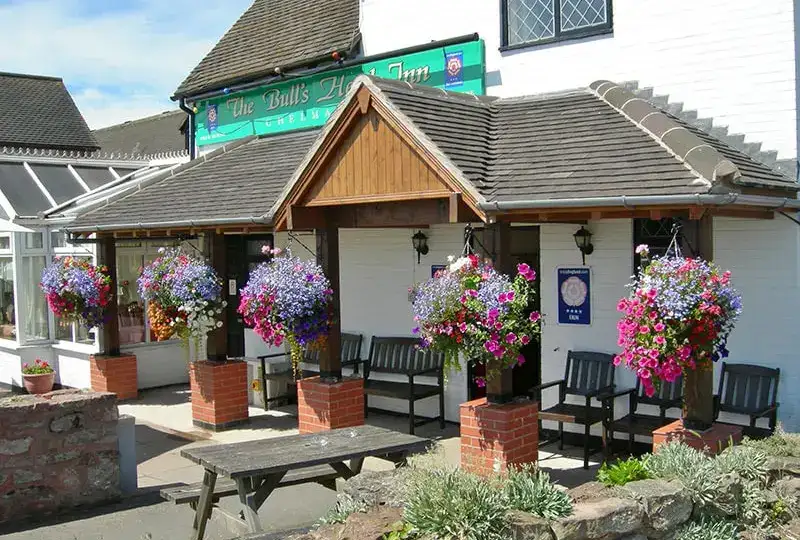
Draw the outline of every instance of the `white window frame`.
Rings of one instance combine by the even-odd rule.
[[[0,249],[0,256],[5,257],[11,257],[12,263],[12,267],[14,274],[12,282],[14,290],[14,310],[16,333],[15,339],[11,339],[0,337],[0,346],[7,348],[16,348],[20,342],[19,325],[18,321],[19,305],[19,299],[17,281],[17,262],[18,258],[15,254],[16,240],[16,235],[13,233],[2,233],[0,236],[9,238],[9,249]]]

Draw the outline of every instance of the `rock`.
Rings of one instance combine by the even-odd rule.
[[[591,500],[578,503],[574,506],[572,515],[553,522],[551,526],[557,540],[601,539],[625,535],[636,531],[642,527],[644,516],[643,507],[633,500],[612,497],[600,500]]]
[[[30,437],[24,437],[26,438],[7,440],[9,439],[4,439],[0,440],[0,455],[16,455],[26,453],[30,449],[33,439]]]
[[[568,494],[575,503],[592,500],[605,499],[615,496],[613,489],[599,482],[592,481],[578,486],[567,491]]]
[[[555,538],[548,520],[543,519],[524,512],[516,511],[509,512],[509,526],[512,540],[554,540]]]
[[[769,456],[767,462],[766,466],[772,478],[781,478],[787,475],[796,476],[800,476],[800,458],[794,457]]]
[[[692,502],[682,485],[676,482],[668,482],[660,480],[643,480],[629,483],[619,489],[619,492],[638,501],[643,505],[645,514],[645,535],[650,538],[662,538],[669,532],[685,522],[690,518],[693,508]]]
[[[385,506],[401,508],[405,502],[407,470],[403,469],[395,469],[384,471],[371,471],[363,472],[344,482],[342,492],[350,496],[355,500],[364,502],[369,506]]]
[[[300,537],[303,540],[380,540],[385,533],[389,532],[396,523],[402,520],[402,509],[394,507],[382,506],[365,513],[358,512],[350,515],[344,524],[327,525]]]
[[[634,535],[630,535],[620,538],[620,540],[648,540],[648,537],[643,534],[632,534]]]
[[[82,413],[73,413],[51,420],[49,428],[51,432],[58,433],[69,431],[82,428],[84,425],[84,418]]]
[[[794,499],[800,505],[800,477],[787,477],[777,481],[774,485],[773,489],[782,499]]]

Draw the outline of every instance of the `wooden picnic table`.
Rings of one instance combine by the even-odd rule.
[[[192,540],[202,540],[216,499],[222,496],[238,494],[241,516],[227,516],[232,519],[244,520],[243,524],[250,533],[263,531],[257,511],[277,487],[310,482],[333,483],[334,490],[336,477],[347,479],[360,473],[364,458],[372,456],[390,460],[398,466],[404,463],[408,454],[427,450],[431,440],[374,426],[361,426],[315,433],[250,441],[238,443],[203,446],[180,451],[182,456],[203,466],[205,473],[196,506]],[[228,490],[216,489],[218,476],[230,478],[234,485]]]

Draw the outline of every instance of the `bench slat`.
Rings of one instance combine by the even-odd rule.
[[[333,481],[342,476],[329,465],[320,465],[291,471],[285,475],[277,488],[313,482],[328,482]],[[160,493],[162,498],[172,501],[177,505],[195,503],[199,500],[202,489],[202,482],[188,485],[162,489]],[[237,487],[235,481],[227,479],[218,479],[215,486],[214,497],[219,498],[237,494]]]

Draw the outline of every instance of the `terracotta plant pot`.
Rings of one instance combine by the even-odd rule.
[[[35,374],[22,374],[25,389],[30,394],[43,394],[51,391],[54,384],[55,373]]]

